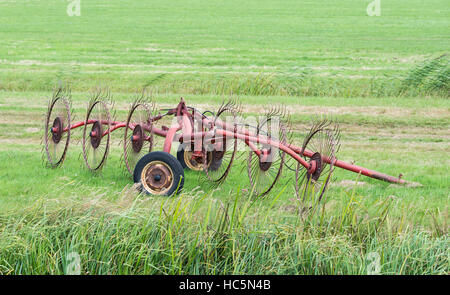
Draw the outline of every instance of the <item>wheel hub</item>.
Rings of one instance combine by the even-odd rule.
[[[315,163],[315,168],[310,174],[309,170],[307,174],[307,178],[309,181],[311,177],[313,179],[311,180],[317,181],[319,178],[321,174],[322,170],[322,157],[320,153],[316,152],[317,153],[314,153],[310,159],[310,166],[314,161]]]
[[[166,163],[159,161],[155,161],[148,164],[143,170],[142,175],[144,179],[143,184],[147,190],[154,194],[163,194],[172,186],[173,182],[173,173],[170,167]]]
[[[56,117],[53,122],[52,129],[51,128],[52,134],[52,141],[56,144],[58,144],[60,141],[62,137],[63,129],[63,125],[62,121],[60,117]]]
[[[95,121],[93,125],[92,129],[90,133],[90,138],[91,144],[94,149],[97,149],[99,146],[101,142],[102,136],[102,127],[100,122],[99,121]]]
[[[186,150],[184,152],[184,160],[189,169],[196,171],[201,171],[204,169],[203,164],[205,153],[203,152],[199,155],[197,155],[193,152]],[[210,152],[206,152],[206,163],[207,167],[209,167],[211,163],[213,155],[212,154],[214,153]]]
[[[134,151],[134,152],[139,153],[143,146],[143,130],[141,126],[140,124],[136,125],[133,131],[132,138],[132,147]]]
[[[270,153],[270,149],[263,149],[260,157],[259,158],[259,166],[262,171],[266,171],[271,167],[272,163],[272,161],[266,161]]]
[[[214,150],[212,154],[213,154],[212,156],[214,160],[215,161],[219,161],[224,157],[225,151],[220,151]]]

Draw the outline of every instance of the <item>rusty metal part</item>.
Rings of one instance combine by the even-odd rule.
[[[131,138],[133,151],[138,154],[141,150],[143,146],[144,138],[144,133],[143,129],[140,124],[136,124],[138,125],[135,125]]]
[[[141,173],[141,182],[145,189],[147,191],[155,195],[163,195],[169,191],[173,184],[174,178],[173,172],[170,166],[166,163],[162,161],[154,161],[147,164],[143,169]]]
[[[212,161],[213,155],[212,151],[208,151],[208,152],[203,151],[198,155],[197,155],[193,152],[187,149],[183,149],[183,155],[184,161],[187,167],[192,170],[195,171],[203,171],[205,168],[204,158],[206,157],[206,167],[208,170],[210,166]]]
[[[272,162],[270,161],[264,161],[259,158],[259,169],[260,167],[261,171],[264,171],[265,172],[269,170],[272,165]]]
[[[71,132],[70,131],[71,120],[70,103],[70,91],[66,88],[57,88],[54,92],[47,109],[45,122],[43,144],[44,142],[44,153],[49,167],[56,168],[62,164],[66,156],[69,144]],[[68,126],[67,130],[64,129]]]
[[[82,142],[83,152],[83,156],[85,163],[89,170],[93,171],[100,171],[104,165],[108,156],[110,141],[111,119],[109,109],[107,103],[102,99],[109,99],[106,93],[99,91],[93,95],[88,106],[83,132]],[[91,131],[88,133],[88,128]]]
[[[93,149],[97,149],[99,146],[100,145],[103,134],[102,125],[99,121],[95,121],[92,125],[92,127],[91,131],[89,135],[90,137],[90,141]]]
[[[323,166],[321,154],[317,152],[316,151],[310,159],[310,161],[311,165],[306,174],[307,178],[308,181],[312,180],[317,182],[323,170]]]
[[[205,143],[204,137],[193,138],[192,135],[195,131],[208,132],[212,130],[214,124],[205,124],[204,119],[209,119],[205,114],[213,112],[207,111],[202,113],[198,110],[192,107],[187,107],[188,113],[187,120],[182,121],[182,124],[190,126],[190,130],[185,128],[181,128],[183,136],[181,138],[182,142],[177,153],[179,160],[185,166],[191,170],[198,171],[203,171],[210,168],[213,156],[213,151],[205,149],[204,143]]]
[[[222,160],[225,154],[225,151],[221,151],[213,150],[212,152],[213,158],[212,156],[213,160],[213,161],[218,162]]]
[[[63,120],[59,117],[56,117],[53,122],[52,129],[51,127],[52,135],[52,139],[55,144],[58,144],[60,141],[62,137],[64,127],[62,121]]]

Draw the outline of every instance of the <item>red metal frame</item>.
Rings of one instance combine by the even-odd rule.
[[[148,131],[155,135],[165,138],[163,149],[164,152],[170,153],[173,141],[183,142],[188,141],[194,141],[194,157],[201,157],[205,138],[209,138],[213,140],[218,136],[228,138],[233,138],[241,140],[259,157],[264,156],[264,153],[256,147],[255,143],[262,143],[281,150],[293,158],[309,171],[307,173],[313,173],[316,167],[315,161],[307,161],[302,157],[311,158],[315,152],[307,150],[302,152],[301,147],[290,144],[284,144],[265,136],[254,134],[246,130],[236,130],[235,125],[230,125],[224,122],[218,121],[214,122],[193,108],[187,107],[183,98],[176,108],[166,110],[165,114],[161,114],[151,118],[151,124],[142,126]],[[398,178],[335,159],[330,159],[325,156],[322,160],[329,164],[332,162],[334,166],[373,178],[393,183],[405,184],[405,180]],[[159,128],[152,125],[167,115],[173,115],[178,119],[172,127],[163,126]],[[111,122],[101,121],[103,125],[111,126],[104,132],[103,136],[118,129],[126,127],[126,123],[118,121]],[[64,132],[86,125],[93,124],[97,120],[89,120],[76,123],[64,129]],[[213,127],[215,124],[220,129],[205,131],[203,130],[205,126]],[[194,122],[199,122],[198,128],[203,131],[194,132]],[[129,128],[134,129],[135,124],[130,124]],[[181,130],[181,134],[177,133]]]

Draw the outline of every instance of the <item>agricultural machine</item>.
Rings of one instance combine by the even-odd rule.
[[[239,119],[240,107],[236,101],[224,102],[216,112],[209,111],[203,112],[187,105],[183,97],[175,108],[154,110],[154,106],[146,102],[144,94],[132,104],[125,121],[116,121],[112,119],[109,105],[105,99],[109,96],[101,91],[95,92],[89,103],[85,120],[75,123],[71,122],[70,91],[64,88],[58,88],[49,103],[45,121],[44,153],[50,167],[55,168],[61,165],[66,157],[72,130],[78,128],[83,128],[82,143],[83,158],[88,169],[95,172],[101,170],[107,160],[111,139],[111,133],[119,129],[123,129],[123,159],[126,169],[132,176],[142,192],[154,195],[171,195],[181,191],[184,181],[184,169],[203,171],[210,182],[220,184],[226,179],[234,162],[237,158],[238,146],[244,146],[246,150],[243,154],[247,155],[247,171],[252,188],[258,196],[267,194],[279,179],[284,168],[295,172],[294,185],[299,200],[312,190],[321,199],[330,181],[334,168],[338,167],[373,178],[393,183],[404,183],[404,180],[341,161],[336,158],[339,147],[339,129],[336,123],[329,120],[319,120],[312,125],[301,146],[296,146],[288,142],[291,126],[287,112],[281,107],[267,111],[255,124],[248,124]],[[163,151],[153,151],[155,136],[164,137]],[[177,157],[170,154],[173,142],[179,143]],[[161,119],[172,117],[170,126],[161,125]]]

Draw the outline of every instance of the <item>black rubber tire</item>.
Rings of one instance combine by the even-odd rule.
[[[185,162],[184,157],[184,150],[185,146],[184,144],[180,144],[177,153],[177,158],[184,170],[191,170],[187,165]],[[222,160],[223,159],[221,159],[216,161],[214,159],[208,168],[213,171],[217,170],[221,166]]]
[[[190,170],[190,169],[185,162],[184,157],[184,152],[185,144],[180,144],[177,153],[177,158],[183,168],[183,169]]]
[[[178,160],[172,155],[168,153],[161,151],[154,151],[156,152],[151,152],[142,157],[138,162],[135,167],[133,175],[135,183],[139,183],[140,184],[138,188],[142,193],[151,194],[151,192],[147,191],[141,183],[141,175],[142,171],[147,164],[154,161],[160,161],[166,163],[172,170],[174,179],[173,184],[170,188],[164,195],[169,196],[174,194],[178,194],[182,190],[184,183],[184,172],[183,168]]]
[[[208,169],[211,171],[217,171],[220,167],[222,163],[222,158],[218,160],[213,159],[211,164],[210,165]],[[214,151],[213,152],[214,154]],[[214,159],[214,156],[213,157]]]

